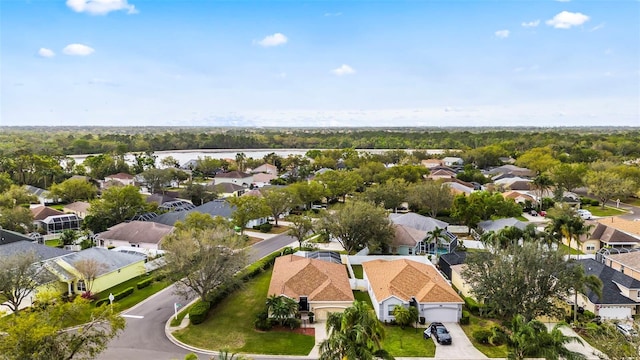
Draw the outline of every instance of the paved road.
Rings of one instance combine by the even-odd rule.
[[[623,210],[629,211],[627,213],[619,216],[620,217],[627,220],[636,220],[636,219],[640,221],[640,207],[627,204],[623,203],[617,204],[614,198],[614,200],[607,201],[606,205],[615,208],[617,207]],[[580,195],[595,199],[595,197],[587,193],[585,189],[577,189],[575,192]]]
[[[148,360],[183,359],[188,352],[169,341],[165,334],[165,322],[174,314],[174,303],[187,304],[191,299],[185,299],[173,294],[174,286],[170,286],[124,313],[127,325],[124,331],[118,338],[111,341],[107,350],[98,357],[99,360],[120,360],[127,359]],[[271,253],[296,241],[295,238],[283,234],[262,241],[253,245],[250,251],[250,261],[253,262]],[[201,356],[203,360],[209,357]]]

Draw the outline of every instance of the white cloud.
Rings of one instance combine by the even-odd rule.
[[[339,76],[354,74],[356,71],[351,67],[348,65],[344,64],[339,67],[335,69],[331,70],[331,74],[332,73]]]
[[[605,27],[605,23],[602,23],[600,24],[596,26],[595,26],[588,31],[593,32],[601,29]]]
[[[574,13],[566,11],[562,11],[556,15],[551,19],[546,21],[546,24],[555,28],[560,29],[568,29],[574,26],[578,26],[583,24],[588,21],[590,17],[584,14],[580,13]]]
[[[55,52],[50,49],[46,48],[40,48],[38,51],[38,55],[42,57],[49,58],[53,57],[55,56]]]
[[[92,48],[86,45],[80,44],[69,44],[63,49],[63,53],[67,55],[76,56],[87,56],[92,54],[92,53],[96,51]]]
[[[529,28],[536,27],[540,24],[540,20],[538,19],[533,21],[527,22],[522,22],[521,25],[522,27]]]
[[[510,31],[505,29],[506,30],[500,30],[495,32],[495,36],[503,39],[509,37],[510,33]]]
[[[134,5],[128,4],[128,0],[67,0],[66,5],[74,11],[80,13],[86,12],[92,15],[105,15],[113,11],[125,11],[129,14],[134,14],[138,13]]]
[[[270,47],[282,45],[286,44],[288,41],[288,39],[284,34],[280,33],[274,33],[276,34],[266,36],[265,38],[258,42],[259,45],[265,47]]]

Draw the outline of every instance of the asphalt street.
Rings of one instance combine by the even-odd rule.
[[[167,339],[165,332],[166,321],[174,314],[174,303],[185,304],[193,299],[186,299],[173,293],[174,286],[172,285],[141,303],[123,313],[127,324],[125,330],[115,339],[110,342],[107,350],[98,357],[99,360],[123,360],[127,359],[148,360],[182,359],[189,352],[177,346]],[[253,262],[296,241],[296,239],[284,234],[255,243],[250,250],[250,261]],[[201,359],[210,358],[201,355]],[[266,356],[260,359],[269,360]]]

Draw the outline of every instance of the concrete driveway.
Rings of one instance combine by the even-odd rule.
[[[436,346],[435,359],[447,359],[466,360],[487,359],[489,358],[474,347],[458,323],[444,323],[452,338],[452,345],[440,345],[434,340]]]

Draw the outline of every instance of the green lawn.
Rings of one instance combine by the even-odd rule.
[[[573,255],[580,255],[584,254],[584,253],[577,249],[571,248],[570,247],[566,245],[561,243],[558,248],[566,254]]]
[[[424,339],[423,334],[424,328],[409,328],[402,329],[398,326],[385,326],[386,337],[382,344],[382,347],[395,357],[435,357],[435,345],[432,339]]]
[[[489,358],[506,358],[508,350],[506,345],[495,346],[491,345],[487,345],[479,343],[472,337],[473,331],[478,330],[483,328],[490,329],[492,325],[497,324],[493,321],[487,319],[483,319],[473,315],[470,316],[470,325],[461,325],[463,330],[469,339],[475,347]]]
[[[114,303],[119,311],[122,311],[132,307],[142,301],[154,294],[167,287],[172,284],[168,281],[155,281],[145,288],[139,289],[136,286],[138,282],[153,276],[153,274],[149,275],[142,275],[132,279],[96,294],[96,299],[100,300],[108,297],[110,293],[115,294],[124,290],[129,287],[133,287],[134,291],[132,294]]]
[[[261,332],[254,329],[253,323],[256,316],[264,307],[272,272],[268,271],[247,282],[243,288],[230,295],[215,308],[211,310],[208,318],[204,323],[187,327],[173,333],[176,338],[184,343],[202,348],[213,350],[227,349],[231,352],[236,352],[256,354],[307,355],[315,344],[315,337],[286,332],[273,331]]]
[[[517,219],[524,222],[528,222],[529,220],[522,215],[519,215],[515,217]]]
[[[363,279],[363,269],[362,265],[351,265],[352,268],[355,276],[358,279]]]
[[[595,216],[607,217],[608,216],[616,216],[621,215],[626,213],[626,211],[610,207],[605,207],[603,210],[601,206],[582,206],[581,208],[589,211]]]
[[[373,309],[372,302],[368,293],[364,291],[353,291],[354,296],[355,300],[363,302],[365,302]]]
[[[60,240],[58,239],[53,239],[49,240],[45,240],[45,245],[47,246],[54,247],[58,247],[56,246],[60,245]]]

